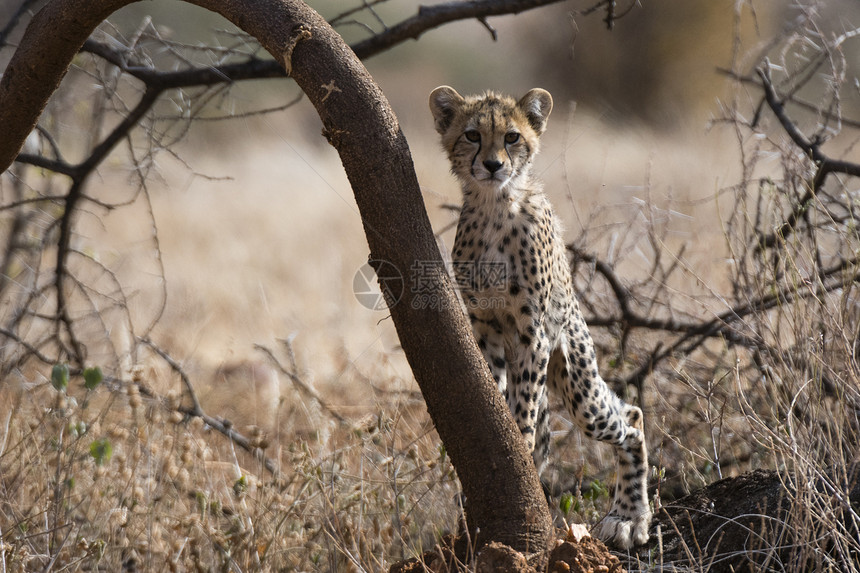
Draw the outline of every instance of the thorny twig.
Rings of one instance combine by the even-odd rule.
[[[348,424],[347,420],[327,404],[320,394],[293,371],[289,370],[281,363],[270,349],[257,343],[254,348],[264,353],[271,362],[275,366],[297,386],[305,395],[318,403],[320,407],[341,424]],[[288,341],[283,341],[288,345]]]
[[[768,235],[762,236],[757,248],[764,249],[773,247],[778,241],[786,239],[791,233],[806,210],[809,203],[823,187],[829,175],[835,173],[840,173],[860,178],[860,164],[841,160],[832,159],[822,152],[820,140],[807,138],[789,117],[784,106],[784,102],[777,94],[772,82],[768,66],[766,65],[757,69],[757,73],[762,83],[765,101],[780,123],[786,133],[800,150],[811,159],[816,167],[815,174],[805,193],[797,202],[795,209],[782,225],[778,227],[776,231]]]
[[[616,21],[630,13],[639,4],[639,0],[632,0],[624,11],[619,14],[617,10],[617,0],[600,0],[599,2],[587,9],[580,12],[585,16],[589,15],[603,8],[607,11],[604,20],[608,30],[612,30]]]
[[[184,371],[180,364],[173,359],[166,351],[161,348],[148,338],[140,338],[139,340],[155,352],[179,375],[185,389],[192,403],[192,407],[188,411],[189,415],[198,416],[203,415],[203,410],[197,397],[190,379]]]
[[[752,300],[740,302],[709,320],[683,322],[639,314],[630,307],[636,293],[631,293],[611,266],[594,255],[570,245],[574,258],[588,262],[605,278],[613,293],[619,314],[607,317],[592,317],[588,319],[590,327],[618,325],[625,329],[640,329],[648,331],[659,331],[680,335],[678,339],[668,346],[658,341],[649,356],[635,372],[624,379],[623,386],[632,385],[641,389],[644,379],[663,361],[677,354],[688,355],[711,339],[717,339],[752,350],[765,351],[772,355],[789,357],[769,344],[755,332],[744,334],[746,316],[765,312],[780,305],[787,305],[797,300],[816,296],[816,291],[798,290],[792,285],[782,287],[776,292],[767,292]],[[846,281],[851,282],[860,279],[860,272],[856,271],[846,279],[845,273],[855,269],[860,261],[855,258],[842,261],[829,268],[819,270],[818,279],[822,286],[821,292],[829,292],[842,288]],[[792,356],[791,361],[805,363],[803,356]],[[825,382],[834,385],[825,375]]]
[[[214,417],[207,414],[201,406],[189,377],[180,364],[176,361],[164,350],[147,338],[139,339],[155,352],[179,375],[185,389],[192,403],[191,407],[180,404],[175,409],[186,416],[199,418],[208,426],[219,432],[241,448],[255,456],[276,479],[281,475],[276,462],[265,455],[263,449],[255,445],[253,441],[237,430],[229,420]],[[149,398],[156,399],[163,403],[168,402],[142,383],[135,383],[142,394]]]

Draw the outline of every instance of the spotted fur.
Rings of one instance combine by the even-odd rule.
[[[618,456],[618,479],[613,507],[596,532],[600,538],[624,549],[647,542],[651,514],[647,498],[647,457],[641,409],[624,403],[605,383],[598,372],[594,346],[573,291],[570,269],[560,225],[539,182],[531,174],[531,165],[552,108],[551,94],[535,88],[519,100],[489,92],[479,96],[464,97],[445,85],[430,93],[430,108],[453,170],[462,185],[463,203],[452,256],[456,276],[477,342],[526,442],[540,473],[545,465],[550,445],[547,387],[557,393],[586,436],[613,444]]]

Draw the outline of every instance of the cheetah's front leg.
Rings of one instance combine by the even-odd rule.
[[[624,426],[622,435],[608,441],[613,442],[618,458],[615,494],[611,510],[598,527],[597,536],[624,549],[647,543],[649,536],[648,530],[652,516],[647,499],[647,450],[644,438],[642,412],[638,407],[628,405],[619,400],[621,416]]]
[[[489,315],[485,316],[477,312],[470,312],[469,316],[475,338],[497,386],[503,397],[507,398],[507,381],[504,340],[501,327],[496,319]]]
[[[649,537],[648,531],[652,517],[647,498],[647,451],[643,429],[643,419],[641,410],[622,401],[606,384],[599,374],[592,341],[583,322],[570,328],[567,342],[553,356],[550,385],[561,394],[570,412],[587,437],[613,444],[618,458],[617,482],[612,508],[598,527],[597,536],[601,539],[623,549],[646,543]]]
[[[512,374],[508,396],[508,404],[526,443],[527,451],[532,452],[539,474],[546,459],[546,447],[535,448],[538,441],[537,431],[546,425],[547,395],[546,391],[547,369],[550,354],[548,340],[544,329],[531,327],[521,334],[515,342],[512,354],[513,362]]]

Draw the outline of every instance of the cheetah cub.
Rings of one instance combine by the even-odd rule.
[[[548,421],[547,386],[560,396],[574,419],[588,437],[612,443],[618,455],[618,482],[611,511],[598,527],[598,537],[624,549],[647,542],[651,517],[647,497],[647,457],[641,409],[622,402],[607,386],[599,374],[592,340],[573,292],[571,273],[560,226],[540,183],[529,172],[552,107],[552,96],[543,89],[532,89],[520,100],[488,92],[480,96],[463,97],[450,87],[442,86],[430,93],[430,108],[454,173],[462,184],[463,202],[453,250],[454,270],[477,342],[532,454],[539,473],[543,470],[548,454],[550,438]]]

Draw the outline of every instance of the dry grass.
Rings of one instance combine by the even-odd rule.
[[[277,417],[279,432],[263,438],[271,442],[265,452],[276,460],[281,474],[276,479],[251,457],[234,450],[196,418],[188,420],[140,397],[129,385],[130,393],[115,392],[107,399],[75,392],[60,401],[50,388],[36,388],[24,393],[3,389],[5,428],[2,456],[3,571],[28,571],[48,567],[63,570],[107,569],[184,570],[380,570],[402,555],[419,551],[432,544],[439,529],[453,526],[452,498],[456,490],[451,464],[440,455],[437,439],[413,405],[401,404],[389,414],[368,417],[349,427],[335,427],[325,417],[311,416],[315,430],[302,434],[291,429],[307,424],[307,412],[285,408]],[[112,455],[96,459],[91,445],[102,439],[111,445]]]

